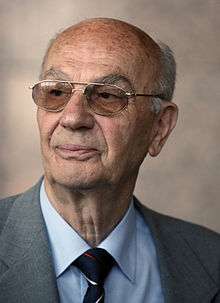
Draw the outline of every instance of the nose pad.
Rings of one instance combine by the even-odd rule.
[[[84,92],[85,90],[81,88],[75,89],[74,87],[72,90],[72,94],[76,91],[82,91],[84,95]]]
[[[71,99],[75,99],[77,98],[79,99],[79,103],[83,103],[82,104],[85,108],[86,110],[87,106],[87,102],[85,94],[84,95],[85,89],[81,88],[73,88],[72,90],[72,94],[70,99],[67,104],[72,101],[71,100]],[[78,95],[74,93],[78,91],[80,91],[83,93],[78,96],[75,95]],[[76,100],[73,100],[74,104],[77,105]]]

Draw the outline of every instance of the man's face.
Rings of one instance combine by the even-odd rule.
[[[100,186],[120,184],[136,177],[139,167],[147,153],[150,142],[154,115],[151,110],[152,103],[148,97],[137,97],[135,101],[130,99],[127,109],[112,117],[101,116],[90,111],[86,105],[86,100],[81,91],[76,91],[68,103],[62,111],[54,113],[38,109],[37,117],[39,126],[45,175],[51,182],[57,182],[73,189],[88,189]],[[134,47],[112,40],[110,33],[103,39],[103,34],[98,37],[86,34],[77,35],[77,32],[71,39],[63,38],[53,46],[49,54],[44,67],[44,78],[68,80],[76,82],[93,82],[110,75],[123,75],[127,80],[120,80],[116,84],[128,90],[133,86],[137,92],[143,93],[150,67],[143,65],[144,53]]]

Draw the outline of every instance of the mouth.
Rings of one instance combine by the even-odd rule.
[[[67,144],[63,144],[55,147],[55,151],[61,158],[66,159],[74,159],[80,161],[88,160],[90,158],[100,155],[100,151],[92,147],[88,146],[80,145]]]

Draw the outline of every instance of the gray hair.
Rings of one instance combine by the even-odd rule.
[[[166,101],[170,101],[172,100],[175,87],[176,75],[176,64],[174,56],[172,50],[166,44],[159,42],[158,44],[160,48],[161,54],[160,62],[161,66],[160,68],[161,70],[160,75],[158,79],[155,84],[155,88],[154,89],[159,92],[159,94],[163,97],[159,98],[153,98],[153,110],[156,114],[159,113],[161,106],[161,102]]]

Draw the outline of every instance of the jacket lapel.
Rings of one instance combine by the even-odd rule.
[[[200,260],[191,247],[187,240],[175,226],[175,223],[173,224],[163,216],[148,209],[135,200],[136,205],[143,215],[152,233],[156,248],[160,271],[162,287],[165,299],[165,303],[204,303],[211,302],[213,298],[219,289],[214,281]]]
[[[55,276],[47,238],[46,230],[40,208],[39,200],[40,182],[37,185],[16,199],[13,205],[3,231],[0,237],[0,302],[6,302],[15,303],[19,302],[26,303],[37,303],[41,302],[48,303],[55,303],[59,302]]]

